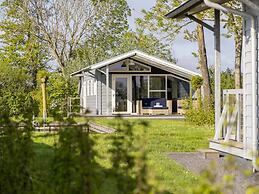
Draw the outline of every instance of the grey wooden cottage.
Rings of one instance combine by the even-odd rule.
[[[136,50],[129,52],[87,67],[70,75],[79,77],[80,100],[82,111],[86,109],[90,110],[90,115],[114,115],[118,114],[133,115],[142,115],[146,114],[151,115],[159,115],[157,114],[169,115],[174,113],[181,113],[182,107],[182,99],[189,98],[191,90],[190,83],[191,77],[199,74],[181,67],[169,62]]]
[[[258,55],[259,15],[259,0],[239,0],[243,5],[243,10],[236,10],[224,4],[232,0],[189,0],[184,3],[166,15],[169,18],[182,18],[186,17],[202,25],[213,32],[215,37],[215,137],[210,143],[210,148],[223,152],[249,159],[253,161],[253,170],[259,170],[256,161],[258,157],[258,125],[259,113],[258,108],[259,104],[258,97],[259,92],[258,87],[259,82],[258,69],[259,53]],[[242,16],[244,21],[243,34],[243,57],[242,61],[243,69],[243,89],[239,90],[225,90],[221,95],[220,80],[221,63],[220,26],[220,12],[231,13]],[[211,26],[195,17],[195,14],[208,9],[214,9],[215,15],[215,25]],[[220,105],[223,100],[223,106]]]

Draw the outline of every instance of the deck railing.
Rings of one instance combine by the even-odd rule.
[[[226,141],[233,140],[238,142],[242,142],[243,140],[243,90],[241,89],[233,89],[229,90],[224,90],[223,93],[223,108],[221,116],[217,127],[216,125],[214,140],[222,140]]]
[[[80,113],[78,112],[82,111],[82,100],[81,98],[69,97],[68,100],[68,104],[67,102],[68,106],[68,115],[72,113]]]

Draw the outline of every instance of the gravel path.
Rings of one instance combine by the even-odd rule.
[[[215,159],[204,159],[201,154],[201,153],[196,152],[193,152],[189,153],[170,153],[169,156],[172,159],[183,166],[190,171],[196,173],[194,174],[199,174],[204,170],[207,168],[214,169],[218,181],[222,180],[223,175],[234,175],[235,179],[232,191],[227,193],[240,194],[244,194],[247,187],[253,185],[259,185],[259,173],[256,173],[249,176],[244,176],[244,171],[251,171],[252,167],[251,161],[250,161],[236,157],[232,157],[231,163],[227,161],[227,157],[222,157]],[[229,169],[234,166],[238,167],[235,169]],[[215,168],[211,168],[213,163],[215,166]]]

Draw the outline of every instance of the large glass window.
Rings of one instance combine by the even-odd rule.
[[[140,99],[147,98],[148,96],[148,76],[132,76],[132,109],[133,113],[136,113],[136,110],[137,100],[142,100]]]
[[[152,98],[166,98],[166,76],[150,76],[150,82],[149,80],[150,85],[149,92],[149,97]]]
[[[171,76],[168,76],[167,85],[167,99],[169,100],[176,99],[178,98],[177,94],[178,92],[178,88],[177,90],[178,86],[177,86],[178,84],[177,79]]]
[[[114,71],[127,71],[128,69],[126,64],[124,63],[119,63],[112,65],[109,67],[109,71],[113,72]]]
[[[186,98],[190,96],[190,84],[187,82],[180,80],[178,80],[178,98]]]
[[[166,98],[166,92],[150,92],[150,98]]]
[[[129,64],[128,67],[129,67],[129,71],[145,71],[149,72],[150,70],[150,68],[140,64],[132,63],[134,64]]]
[[[165,86],[167,85],[165,84],[166,82],[165,76],[150,76],[150,90],[166,90]]]
[[[127,112],[128,109],[126,108],[128,107],[127,104],[128,95],[127,91],[128,85],[128,79],[125,77],[118,77],[116,78],[115,87],[115,92],[116,90],[115,99],[115,111],[118,112]]]
[[[110,65],[109,70],[111,72],[150,72],[151,70],[151,68],[149,66],[141,64],[141,63],[136,62],[132,60],[124,60],[124,61],[116,63],[112,65]],[[103,71],[105,70],[104,68]]]
[[[144,98],[147,98],[148,96],[148,76],[134,76],[132,77],[132,81],[133,97],[137,100]]]
[[[86,93],[87,91],[87,96],[92,96],[96,95],[97,91],[97,85],[96,81],[92,80],[87,80],[86,85],[87,83],[87,89]]]

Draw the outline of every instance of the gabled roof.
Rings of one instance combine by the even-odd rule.
[[[205,5],[203,0],[188,0],[172,11],[167,14],[166,17],[169,18],[182,18],[186,16],[187,15],[191,15],[195,14],[199,12],[201,12],[207,9],[209,9],[210,8]],[[231,0],[210,0],[220,4],[222,4],[227,2]]]
[[[161,69],[180,76],[189,79],[193,76],[197,76],[195,75],[201,76],[200,74],[190,70],[184,68],[172,63],[153,56],[147,54],[143,52],[136,50],[134,50],[129,52],[112,58],[101,62],[82,69],[78,71],[71,74],[71,76],[75,76],[82,73],[82,72],[86,72],[104,67],[118,62],[129,58],[134,59],[139,61]]]

